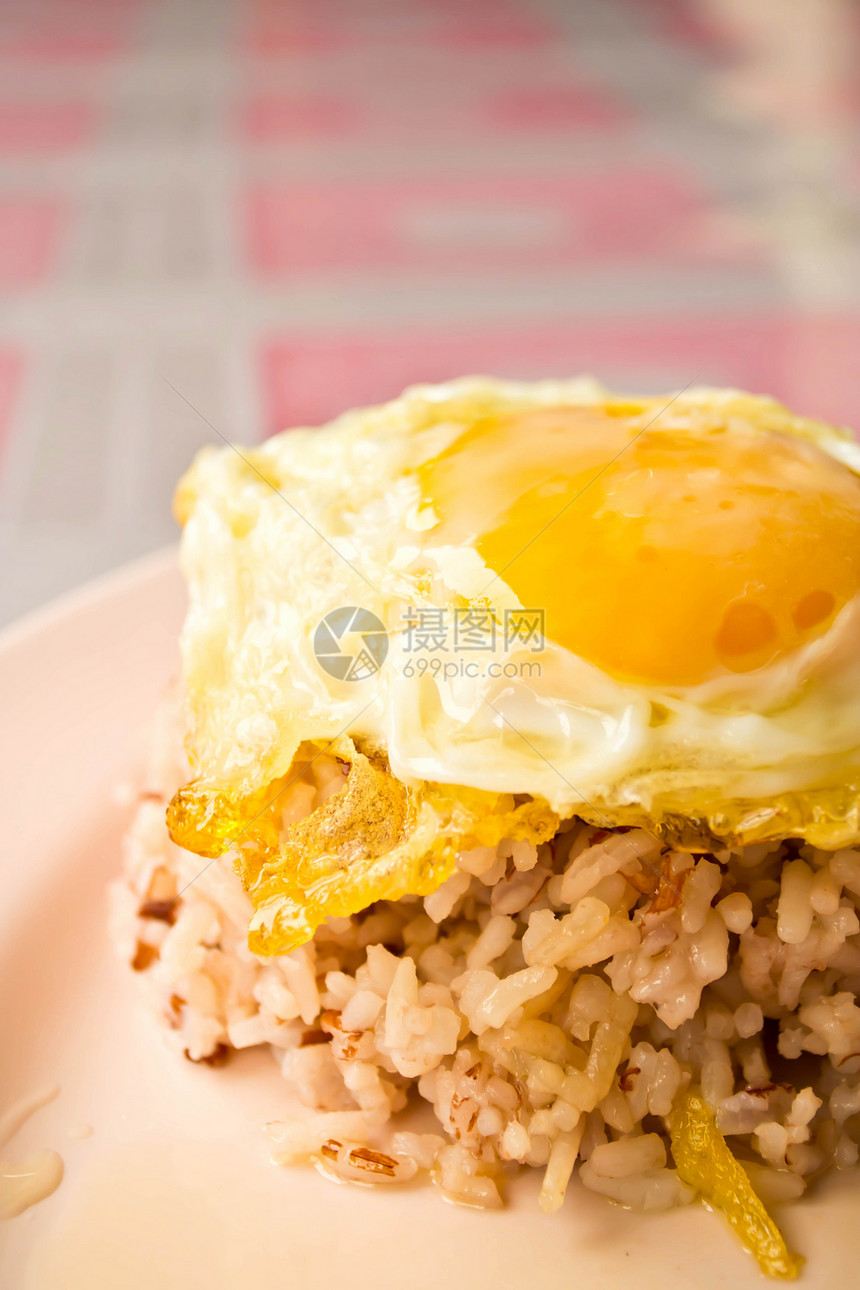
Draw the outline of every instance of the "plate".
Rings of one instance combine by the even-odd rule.
[[[289,1113],[289,1100],[273,1059],[263,1052],[242,1053],[220,1071],[182,1061],[168,1048],[127,967],[117,961],[107,938],[106,885],[118,870],[120,842],[130,811],[116,791],[139,774],[145,729],[161,692],[178,668],[177,639],[184,597],[173,551],[130,567],[38,613],[0,637],[0,880],[0,1114],[18,1098],[58,1083],[59,1096],[33,1116],[3,1153],[11,1158],[45,1146],[62,1154],[66,1174],[57,1192],[16,1219],[0,1224],[0,1285],[20,1290],[274,1290],[337,1286],[368,1290],[400,1284],[449,1290],[610,1288],[665,1289],[666,1285],[760,1290],[765,1283],[721,1218],[699,1206],[660,1215],[630,1214],[573,1183],[560,1214],[547,1218],[536,1208],[537,1179],[521,1176],[510,1189],[507,1210],[487,1213],[446,1205],[430,1185],[391,1190],[335,1185],[308,1169],[272,1167],[261,1125]],[[793,1247],[808,1258],[801,1284],[809,1290],[851,1285],[860,1247],[856,1217],[860,1185],[857,1175],[830,1183],[777,1215]]]

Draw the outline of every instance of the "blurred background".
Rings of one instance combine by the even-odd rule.
[[[316,424],[349,406],[394,396],[405,384],[479,371],[527,378],[590,372],[627,391],[663,393],[690,382],[737,385],[773,394],[804,413],[860,427],[859,6],[851,0],[0,0],[0,620],[6,621],[89,577],[174,539],[169,503],[174,483],[196,449],[223,436],[248,444],[295,423]]]

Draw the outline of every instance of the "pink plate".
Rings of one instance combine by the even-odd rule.
[[[537,1210],[535,1179],[522,1179],[511,1189],[509,1210],[484,1214],[444,1204],[430,1186],[391,1191],[332,1185],[309,1170],[271,1167],[260,1125],[287,1112],[287,1099],[274,1062],[263,1053],[239,1055],[224,1071],[195,1066],[173,1055],[139,999],[133,974],[115,960],[106,935],[105,887],[115,870],[128,807],[118,806],[115,787],[135,774],[146,725],[164,685],[175,672],[183,596],[173,553],[164,553],[112,576],[35,615],[0,638],[0,782],[2,899],[0,916],[0,1115],[18,1098],[57,1083],[60,1095],[30,1120],[2,1153],[12,1158],[46,1146],[64,1156],[65,1178],[53,1196],[0,1228],[0,1285],[15,1290],[304,1290],[317,1287],[501,1290],[609,1290],[614,1287],[755,1290],[766,1284],[720,1218],[698,1207],[657,1216],[631,1214],[574,1185],[560,1214],[550,1219]],[[860,1250],[856,1217],[860,1178],[828,1186],[778,1215],[793,1247],[808,1257],[802,1286],[832,1290],[852,1284]]]

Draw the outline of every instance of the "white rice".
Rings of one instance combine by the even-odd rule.
[[[860,852],[850,848],[833,854],[790,842],[704,855],[669,851],[646,832],[607,832],[577,820],[567,821],[549,846],[509,840],[461,854],[459,871],[431,896],[375,905],[352,919],[331,920],[308,945],[280,958],[258,958],[246,946],[252,907],[227,857],[208,864],[170,842],[163,819],[167,800],[187,777],[174,710],[164,711],[151,769],[125,848],[123,880],[113,890],[113,931],[121,953],[137,969],[178,1050],[193,1062],[222,1063],[236,1049],[268,1044],[309,1115],[267,1127],[276,1161],[314,1160],[324,1173],[342,1180],[390,1184],[430,1175],[449,1198],[479,1207],[500,1205],[506,1177],[521,1164],[543,1170],[540,1204],[549,1213],[559,1208],[574,1167],[585,1185],[623,1204],[653,1210],[687,1204],[694,1196],[673,1169],[664,1120],[679,1092],[697,1083],[764,1200],[795,1198],[824,1171],[854,1166],[860,1139],[860,921]],[[284,806],[297,819],[343,782],[342,773],[320,760]],[[397,1120],[410,1096],[425,1100],[436,1114],[438,1133],[405,1133]]]

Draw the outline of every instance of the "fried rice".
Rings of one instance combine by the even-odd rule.
[[[791,839],[711,852],[677,850],[641,829],[602,829],[573,816],[543,846],[512,840],[459,853],[456,872],[432,895],[377,903],[356,916],[329,919],[310,942],[288,954],[260,958],[247,947],[252,908],[228,853],[207,863],[169,840],[164,807],[188,775],[178,697],[173,695],[159,716],[147,778],[141,786],[112,906],[112,931],[121,953],[138,973],[176,1049],[192,1062],[220,1064],[236,1050],[268,1045],[307,1114],[266,1126],[276,1162],[310,1161],[337,1180],[393,1184],[425,1175],[451,1200],[482,1207],[502,1205],[506,1180],[520,1166],[541,1170],[540,1208],[558,1210],[575,1170],[584,1186],[626,1206],[653,1211],[682,1206],[709,1190],[683,1162],[688,1142],[675,1136],[679,1108],[692,1089],[764,1205],[797,1198],[824,1173],[856,1165],[860,1138],[860,936],[860,850],[823,851]],[[286,819],[301,819],[344,785],[347,768],[334,757],[321,757],[290,786],[283,805]],[[433,1108],[433,1132],[407,1131],[401,1113],[417,1099]],[[740,1221],[720,1200],[716,1182],[709,1199]]]

